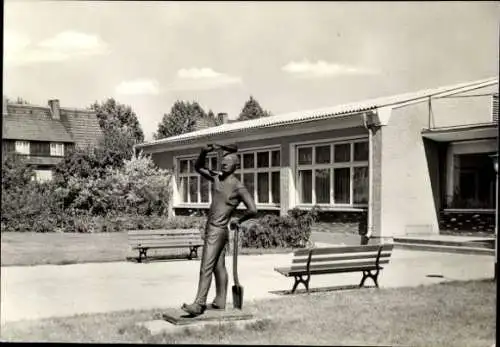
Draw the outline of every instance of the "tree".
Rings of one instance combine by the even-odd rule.
[[[114,98],[109,98],[100,104],[96,102],[89,107],[96,112],[100,125],[104,132],[105,137],[108,132],[118,128],[129,131],[136,143],[144,142],[144,134],[139,122],[137,116],[130,106],[118,103]]]
[[[31,103],[26,100],[20,97],[17,97],[16,100],[13,100],[7,97],[5,97],[7,103],[10,104],[15,104],[28,105]]]
[[[237,120],[241,121],[260,118],[263,117],[267,117],[271,115],[271,113],[267,111],[263,110],[259,103],[252,97],[254,96],[250,96],[250,98],[245,104]]]
[[[222,124],[222,121],[218,119],[218,118],[211,109],[209,111],[207,115],[207,116],[209,120],[213,125],[213,126],[217,126]]]
[[[153,135],[155,140],[174,136],[193,131],[198,120],[209,117],[197,102],[176,101],[168,114],[164,114],[161,122],[159,123],[157,132]]]

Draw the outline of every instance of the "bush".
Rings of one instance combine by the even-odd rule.
[[[70,213],[79,214],[87,213],[93,216],[107,216],[119,214],[137,214],[149,216],[154,215],[162,216],[167,213],[170,194],[170,174],[165,170],[158,169],[149,157],[142,156],[124,161],[123,166],[119,169],[108,167],[102,177],[92,176],[73,176],[59,181],[64,198],[64,206]]]
[[[290,211],[287,216],[266,215],[255,221],[248,221],[242,225],[242,246],[250,248],[272,248],[281,247],[285,248],[289,247],[300,248],[305,247],[310,237],[312,224],[317,220],[317,210],[307,211],[302,211],[295,209]]]

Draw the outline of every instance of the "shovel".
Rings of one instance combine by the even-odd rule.
[[[233,304],[233,308],[241,310],[243,302],[243,287],[240,285],[238,277],[237,264],[238,248],[239,228],[234,229],[234,234],[233,257],[233,276],[234,284],[232,287]]]

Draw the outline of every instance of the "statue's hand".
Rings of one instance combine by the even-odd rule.
[[[232,220],[229,225],[230,230],[237,231],[241,230],[240,229],[240,223],[236,220]]]
[[[207,145],[202,149],[206,152],[210,152],[214,150],[215,148],[213,144],[209,144]]]

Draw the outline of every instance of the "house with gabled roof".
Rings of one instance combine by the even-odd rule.
[[[23,156],[27,163],[33,166],[38,180],[47,180],[52,178],[52,170],[57,163],[61,161],[65,154],[77,147],[96,146],[103,135],[98,119],[95,113],[89,110],[61,107],[59,100],[49,100],[48,106],[42,106],[26,104],[10,104],[4,97],[3,101],[2,124],[2,155],[13,152]]]
[[[496,176],[492,157],[498,152],[498,77],[480,80],[312,110],[299,111],[257,119],[230,123],[136,145],[135,149],[151,156],[160,167],[173,171],[171,215],[187,214],[195,209],[206,210],[211,202],[211,186],[194,171],[194,162],[201,147],[209,143],[225,144],[234,142],[238,145],[241,167],[235,174],[253,195],[260,211],[285,215],[292,207],[306,210],[318,205],[331,224],[345,230],[364,223],[371,237],[382,239],[415,234],[437,234],[442,230],[468,229],[493,233],[495,227],[496,189]],[[217,165],[217,154],[213,153],[207,160],[207,166],[213,168]]]

